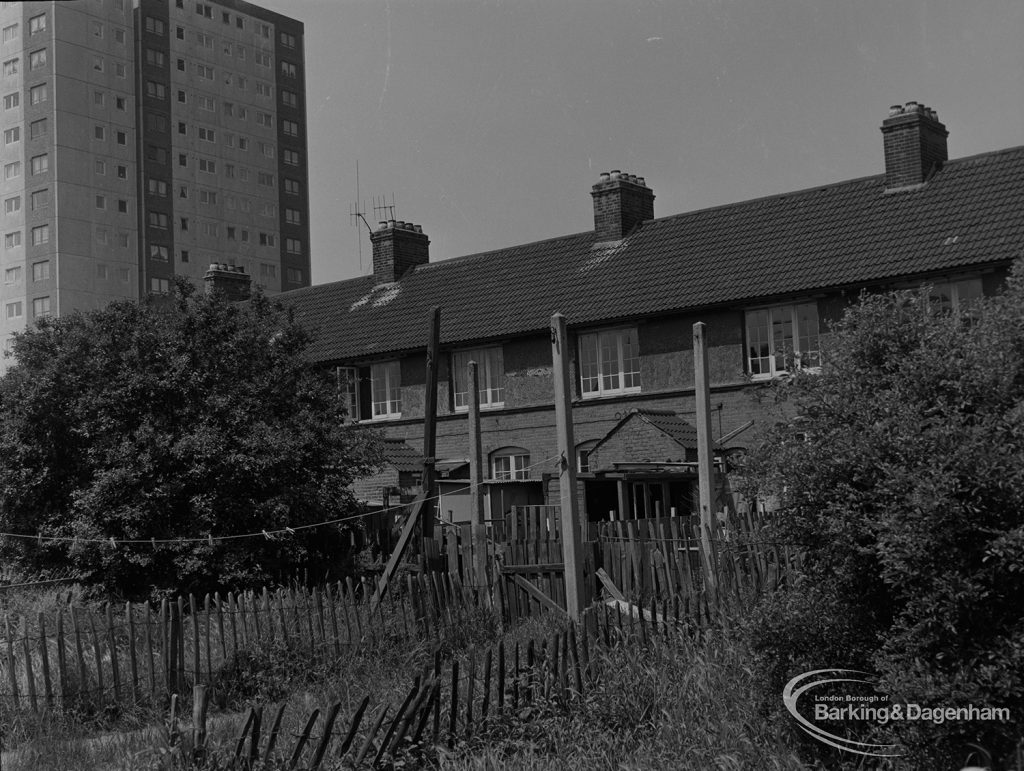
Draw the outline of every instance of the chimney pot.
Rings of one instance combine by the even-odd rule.
[[[610,175],[608,172],[604,172],[600,174],[600,181],[603,182],[608,182],[610,179]]]
[[[230,301],[241,301],[249,298],[251,289],[251,278],[246,272],[243,266],[236,266],[218,262],[211,263],[204,277],[207,295],[217,291],[223,292]]]
[[[429,263],[429,239],[423,232],[421,227],[409,222],[397,220],[389,220],[382,223],[381,229],[370,233],[373,256],[373,273],[379,283],[391,283],[399,280],[412,268]]]
[[[601,175],[601,181],[593,187],[591,193],[594,203],[595,236],[597,242],[617,241],[624,238],[644,221],[654,218],[654,195],[643,178],[632,174],[625,174],[616,169]]]
[[[938,118],[936,111],[915,101],[908,101],[904,109],[893,105],[881,128],[883,134],[886,176],[885,183],[888,191],[922,184],[948,160],[947,138],[949,133]]]

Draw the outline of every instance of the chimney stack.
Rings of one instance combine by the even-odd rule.
[[[427,264],[429,255],[429,239],[423,232],[421,226],[401,221],[380,221],[378,229],[370,234],[373,256],[373,274],[380,284],[398,281],[413,267]]]
[[[948,130],[939,120],[935,111],[921,104],[912,101],[903,106],[895,105],[890,108],[889,116],[884,120],[881,129],[883,133],[886,175],[886,190],[893,190],[920,185],[927,181],[933,172],[939,169],[948,158],[947,145]]]
[[[211,294],[215,291],[222,291],[231,302],[245,300],[250,298],[251,278],[245,271],[244,267],[218,263],[211,263],[204,277],[207,294]]]
[[[602,174],[599,182],[592,187],[594,206],[595,235],[598,242],[622,240],[642,222],[654,218],[654,192],[647,186],[644,178],[614,170]]]

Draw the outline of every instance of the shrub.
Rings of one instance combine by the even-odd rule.
[[[311,567],[317,572],[349,554],[355,520],[328,527],[301,527],[358,513],[349,483],[372,467],[379,456],[372,434],[343,424],[344,414],[333,377],[312,365],[306,353],[312,339],[283,305],[258,294],[244,304],[231,303],[218,294],[199,295],[182,279],[172,299],[113,303],[100,310],[38,320],[32,329],[15,336],[16,363],[0,381],[0,529],[25,537],[0,541],[0,558],[12,558],[28,569],[67,568],[85,584],[99,584],[115,595],[134,597],[271,583],[278,571]],[[227,538],[235,535],[296,528],[284,537]]]
[[[832,331],[822,375],[797,375],[779,388],[779,398],[793,416],[779,424],[746,467],[753,492],[777,498],[776,537],[803,547],[802,578],[784,593],[767,599],[751,628],[768,702],[781,710],[781,684],[799,673],[826,666],[873,670],[894,701],[933,706],[1008,706],[1013,723],[894,723],[890,728],[912,757],[939,768],[965,760],[971,743],[987,748],[997,759],[1009,757],[1021,732],[1024,709],[1024,541],[1024,268],[1015,268],[1005,292],[960,315],[938,312],[924,291],[865,296]]]

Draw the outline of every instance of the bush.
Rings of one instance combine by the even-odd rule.
[[[229,303],[222,295],[199,295],[182,279],[172,299],[115,302],[100,310],[41,320],[14,339],[15,364],[0,381],[0,529],[25,537],[0,541],[0,558],[12,558],[27,569],[66,568],[85,584],[102,584],[112,594],[137,598],[229,586],[236,589],[270,583],[278,572],[308,567],[317,572],[349,555],[356,520],[306,530],[303,526],[359,513],[349,484],[376,464],[379,449],[370,433],[343,424],[344,411],[332,376],[314,367],[305,353],[312,339],[284,306],[258,294],[244,304]],[[277,530],[281,537],[228,537]]]
[[[1009,707],[1012,723],[893,723],[890,728],[912,757],[940,768],[964,761],[973,743],[986,748],[998,759],[1011,757],[1024,720],[1024,501],[1024,270],[1017,266],[1004,293],[962,314],[943,313],[932,307],[926,292],[902,292],[864,297],[832,331],[822,375],[797,375],[779,388],[779,398],[794,416],[778,425],[746,467],[753,493],[776,498],[775,537],[803,547],[802,578],[784,593],[767,599],[752,627],[752,644],[759,653],[766,700],[780,711],[782,683],[799,673],[826,666],[874,671],[894,701],[933,706]]]

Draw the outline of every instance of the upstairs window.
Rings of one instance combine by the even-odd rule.
[[[401,416],[400,365],[398,361],[373,364],[370,369],[371,401],[372,416],[374,419],[387,418],[396,418]]]
[[[934,309],[943,312],[958,314],[971,310],[971,306],[975,304],[983,296],[981,278],[932,284],[929,296],[930,303]]]
[[[491,456],[491,463],[492,479],[502,481],[525,480],[529,479],[530,465],[530,455],[526,449],[515,447],[508,447],[494,452]]]
[[[640,368],[638,339],[635,327],[582,334],[579,339],[581,391],[584,398],[636,392],[640,391]]]
[[[469,409],[469,383],[468,364],[474,360],[477,364],[479,391],[479,403],[482,409],[504,407],[504,374],[502,349],[499,345],[494,347],[459,351],[452,353],[452,364],[454,404],[455,411],[465,411]]]
[[[746,320],[747,360],[749,371],[752,377],[760,379],[775,377],[793,369],[812,369],[820,367],[819,323],[817,306],[814,302],[795,305],[783,305],[747,311],[745,315]]]
[[[349,419],[356,421],[369,418],[371,412],[369,402],[369,392],[370,368],[366,367],[359,368],[353,367],[338,367],[336,372],[338,388],[343,407]],[[266,271],[263,275],[272,276],[276,275],[276,268],[274,272]]]

